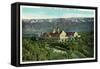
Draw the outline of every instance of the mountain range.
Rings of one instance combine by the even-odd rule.
[[[23,32],[21,33],[26,34],[37,34],[43,32],[41,33],[48,32],[52,32],[53,29],[57,27],[61,30],[64,30],[66,32],[80,32],[80,31],[84,32],[85,31],[86,32],[95,30],[94,29],[94,18],[90,17],[92,18],[84,18],[78,17],[80,18],[59,18],[45,19],[22,19],[22,30]]]

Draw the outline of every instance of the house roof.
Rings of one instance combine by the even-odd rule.
[[[54,33],[50,32],[49,35],[51,35],[53,37],[57,37],[61,34],[57,32]]]
[[[47,33],[43,33],[44,36],[48,36],[55,37],[60,37],[58,36],[62,33],[61,32],[57,33],[59,32],[51,33],[53,32],[49,32]],[[66,35],[69,36],[74,36],[74,33],[76,32],[66,32]]]
[[[67,36],[74,36],[74,33],[76,32],[66,32]]]

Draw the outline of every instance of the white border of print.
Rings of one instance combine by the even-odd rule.
[[[54,62],[67,61],[75,61],[79,60],[77,61],[84,60],[91,60],[95,59],[95,47],[96,49],[95,44],[95,39],[94,42],[94,57],[92,58],[86,58],[74,59],[69,59],[57,60],[52,60],[40,61],[32,61],[22,62],[22,8],[25,7],[32,7],[30,8],[34,7],[39,8],[41,7],[33,6],[25,6],[21,5],[20,8],[20,64],[33,63],[41,63],[50,62]],[[94,33],[95,31],[95,23],[94,24]],[[94,17],[95,17],[95,9],[94,11]],[[94,35],[94,40],[95,38],[95,33]],[[94,22],[95,22],[95,18],[94,18]]]

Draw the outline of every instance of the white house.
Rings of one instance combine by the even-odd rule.
[[[79,32],[66,32],[62,30],[62,31],[57,27],[58,28],[54,28],[52,32],[43,33],[43,36],[50,39],[50,38],[56,40],[57,40],[61,42],[66,42],[66,41],[74,38],[75,37],[79,37],[77,38],[82,37],[77,33]]]
[[[81,37],[76,31],[74,34],[74,37]]]
[[[68,38],[66,34],[66,32],[62,31],[60,35],[60,40],[61,42],[65,42]]]

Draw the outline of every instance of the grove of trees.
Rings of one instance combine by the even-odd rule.
[[[52,60],[67,59],[74,59],[79,58],[77,59],[82,58],[90,58],[94,56],[94,33],[92,32],[78,32],[81,36],[80,38],[76,38],[78,37],[71,39],[67,40],[69,41],[63,42],[53,41],[52,39],[52,41],[48,39],[49,40],[36,40],[35,37],[23,37],[22,40],[22,61],[39,61]]]

